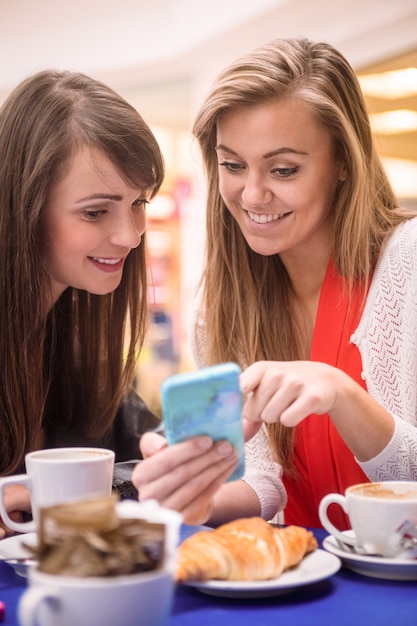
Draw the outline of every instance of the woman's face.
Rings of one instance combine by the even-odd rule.
[[[116,289],[121,280],[125,260],[131,250],[139,245],[146,226],[145,206],[148,194],[145,189],[135,189],[128,186],[110,160],[97,150],[85,146],[71,158],[63,178],[52,187],[45,211],[45,227],[47,246],[47,259],[55,302],[66,288],[70,286],[94,294],[101,295],[109,293]]]
[[[319,249],[329,250],[330,240],[329,214],[336,185],[344,176],[343,168],[335,157],[329,133],[321,126],[305,104],[289,99],[277,99],[254,105],[239,108],[221,116],[217,125],[217,148],[220,192],[228,209],[238,224],[250,248],[261,255],[280,254],[284,264],[293,257],[309,259]]]

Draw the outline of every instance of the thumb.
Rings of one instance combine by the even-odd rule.
[[[167,443],[165,438],[161,435],[153,432],[149,432],[144,434],[141,438],[140,443],[140,449],[142,453],[144,459],[152,456],[161,450],[167,447]]]
[[[243,421],[244,436],[245,442],[249,441],[259,430],[261,427],[263,423],[262,421],[258,421],[254,422],[246,420]]]

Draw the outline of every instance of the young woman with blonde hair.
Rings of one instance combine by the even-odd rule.
[[[237,60],[219,75],[197,116],[193,130],[200,146],[207,177],[207,246],[194,339],[198,366],[232,360],[240,364],[247,437],[247,472],[242,482],[219,486],[233,469],[234,456],[230,451],[223,466],[213,463],[213,449],[198,455],[198,440],[157,453],[162,441],[150,435],[143,440],[142,451],[148,459],[135,470],[134,481],[142,497],[154,497],[180,510],[192,521],[218,523],[239,516],[257,514],[269,519],[283,509],[285,522],[320,527],[317,511],[320,500],[327,492],[342,491],[351,484],[370,480],[417,479],[417,221],[413,212],[401,210],[373,143],[367,110],[356,75],[344,57],[332,46],[303,39],[273,41]],[[168,465],[171,473],[168,485],[159,479]],[[341,527],[347,527],[342,512],[333,519]]]

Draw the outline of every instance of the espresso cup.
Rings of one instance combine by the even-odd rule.
[[[154,501],[139,502],[126,500],[117,504],[117,509],[120,517],[145,519],[152,522],[163,523],[166,529],[164,548],[164,559],[160,568],[152,571],[127,575],[99,577],[77,577],[54,575],[43,573],[36,567],[30,569],[28,576],[28,589],[23,593],[18,606],[18,617],[20,626],[95,626],[163,626],[168,618],[172,603],[175,584],[174,579],[175,558],[182,518],[180,514],[160,506]]]
[[[0,514],[3,521],[10,529],[21,533],[36,532],[39,512],[41,508],[94,497],[107,496],[111,494],[115,453],[111,450],[99,448],[75,447],[73,448],[63,448],[47,449],[28,453],[25,458],[26,474],[14,475],[0,478]],[[26,522],[15,522],[10,518],[6,509],[4,498],[5,488],[11,485],[23,485],[29,490],[31,502],[33,520]]]
[[[324,528],[339,541],[365,553],[387,557],[391,557],[398,553],[401,536],[400,530],[403,524],[407,522],[417,526],[417,481],[387,481],[381,482],[357,484],[346,489],[345,495],[333,493],[326,495],[321,501],[319,507],[319,517]],[[328,507],[332,504],[339,504],[349,517],[353,533],[343,532],[336,528],[328,518]]]

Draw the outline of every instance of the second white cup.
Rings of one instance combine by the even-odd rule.
[[[35,532],[37,528],[38,513],[41,508],[83,499],[111,495],[115,453],[111,450],[100,448],[76,447],[66,448],[45,449],[29,453],[25,456],[26,474],[14,475],[0,478],[0,514],[4,523],[13,530],[22,533]],[[11,485],[24,485],[30,491],[33,520],[28,522],[15,522],[10,518],[6,509],[4,498],[5,488]]]

